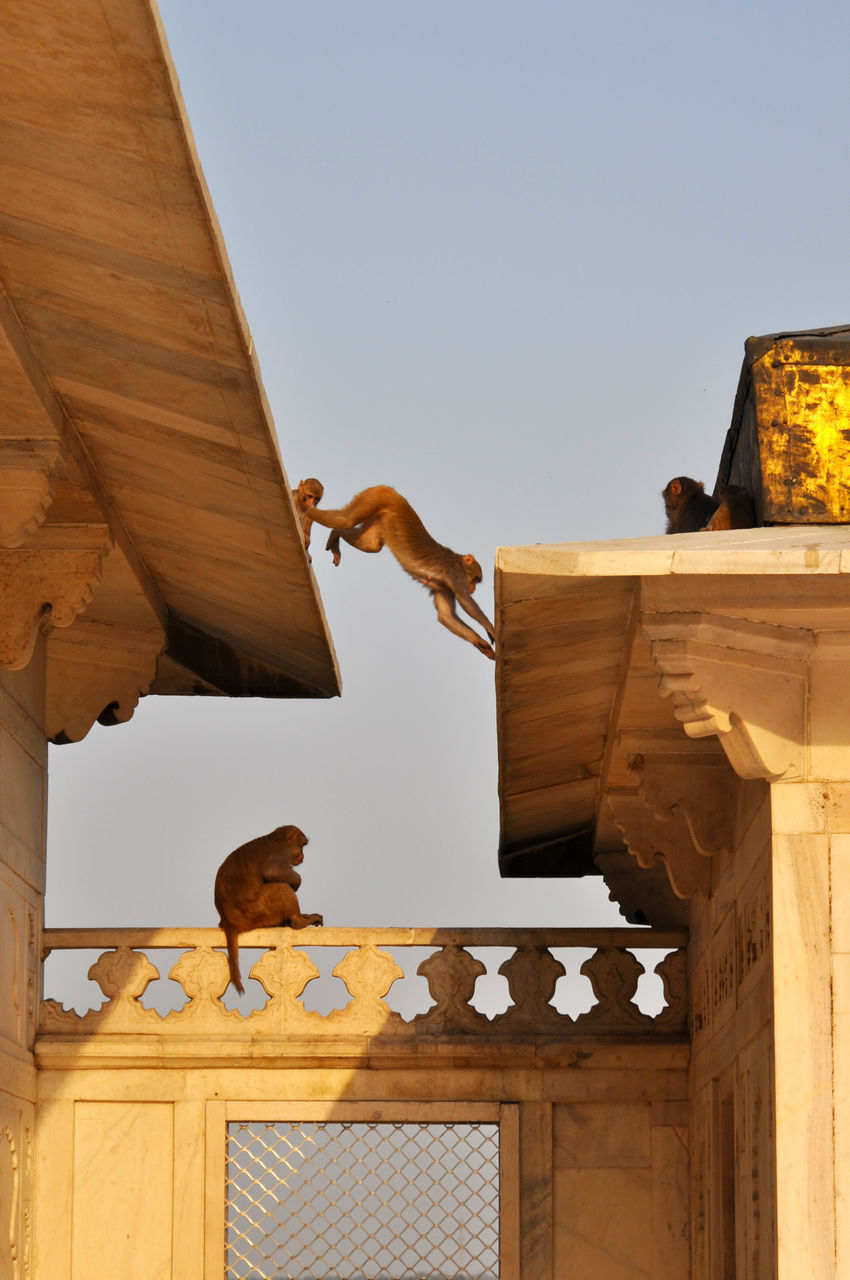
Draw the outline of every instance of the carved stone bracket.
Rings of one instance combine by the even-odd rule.
[[[17,548],[43,524],[54,495],[55,482],[63,464],[61,446],[58,438],[44,438],[10,439],[0,434],[0,548]]]
[[[675,713],[692,739],[716,735],[734,769],[742,777],[773,779],[803,775],[804,757],[807,662],[812,653],[813,639],[810,631],[704,613],[644,613],[641,622],[656,666],[661,674],[659,693],[673,700]]]
[[[680,750],[648,745],[645,751],[627,752],[628,773],[637,782],[636,790],[611,790],[606,797],[614,820],[628,848],[643,869],[649,869],[661,862],[676,896],[685,900],[697,892],[707,893],[710,886],[710,869],[705,859],[731,851],[733,842],[734,776],[723,754],[709,743],[691,742],[682,736]],[[635,744],[641,740],[635,732],[621,735]]]
[[[638,752],[628,757],[629,770],[637,777],[639,794],[658,820],[667,821],[679,814],[684,818],[692,841],[697,851],[706,858],[731,850],[733,840],[734,776],[723,756],[685,752],[669,755]]]
[[[658,862],[662,862],[677,898],[689,899],[699,892],[707,895],[710,887],[710,864],[695,846],[688,824],[681,809],[671,811],[666,819],[659,820],[637,790],[609,792],[606,799],[614,821],[627,847],[642,868],[650,868]]]
[[[53,741],[78,741],[86,735],[97,719],[107,723],[122,723],[130,719],[142,694],[147,692],[155,678],[157,658],[165,643],[165,631],[159,628],[131,628],[82,618],[67,630],[50,632],[47,643],[47,670],[45,724],[46,736]]]
[[[0,666],[13,670],[25,667],[31,658],[39,631],[45,632],[69,626],[91,600],[94,589],[102,574],[104,556],[111,543],[108,526],[102,525],[49,526],[40,530],[29,539],[26,548],[0,550],[0,617],[4,618],[0,632]]]

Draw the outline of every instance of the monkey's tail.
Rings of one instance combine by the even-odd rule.
[[[226,925],[222,924],[226,934],[230,979],[234,987],[239,994],[244,994],[244,989],[241,978],[238,955],[238,931]]]

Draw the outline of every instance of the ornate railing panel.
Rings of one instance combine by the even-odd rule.
[[[267,997],[261,1007],[248,1010],[227,1007],[228,967],[222,934],[218,929],[128,929],[44,930],[43,953],[88,949],[103,951],[88,972],[106,997],[101,1006],[80,1014],[49,998],[42,1001],[39,1022],[40,1039],[101,1036],[156,1037],[164,1043],[195,1037],[287,1044],[286,1052],[347,1041],[354,1052],[363,1039],[424,1044],[438,1036],[442,1045],[540,1040],[550,1042],[579,1037],[682,1038],[686,1032],[685,935],[679,932],[623,929],[367,929],[343,928],[258,930],[240,937],[242,951],[263,950],[249,971]],[[323,1014],[305,1007],[305,991],[321,974],[309,953],[327,947],[344,950],[333,971],[350,997],[345,1006]],[[595,1001],[588,1010],[574,1015],[560,1011],[553,999],[558,981],[568,970],[552,951],[591,949],[592,954],[574,967],[590,981]],[[414,967],[427,983],[431,1006],[407,1020],[386,1001],[392,985],[415,970],[401,965],[408,948],[426,948],[430,953]],[[475,1007],[476,987],[487,968],[474,954],[493,948],[511,952],[497,970],[507,981],[510,1002],[504,1011],[488,1016]],[[149,985],[162,975],[151,958],[159,951],[180,952],[167,975],[185,998],[182,1007],[162,1013],[142,1002]],[[655,1018],[640,1010],[634,996],[645,968],[635,956],[643,951],[669,952],[658,964],[652,955],[647,970],[659,973],[666,1003]]]

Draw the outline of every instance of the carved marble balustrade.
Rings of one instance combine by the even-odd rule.
[[[165,1060],[192,1057],[356,1055],[410,1048],[419,1054],[438,1045],[441,1057],[454,1045],[463,1056],[531,1042],[552,1048],[581,1038],[682,1039],[686,1034],[685,936],[681,932],[625,929],[383,929],[323,928],[305,932],[283,929],[248,932],[240,938],[243,966],[267,997],[262,1007],[243,1012],[224,1003],[229,977],[222,932],[217,929],[131,929],[44,930],[43,953],[94,949],[102,952],[87,972],[106,997],[101,1006],[80,1014],[49,998],[41,1002],[36,1054],[52,1061],[68,1052],[94,1057],[149,1056],[151,1040]],[[345,1006],[323,1014],[305,1006],[305,989],[321,975],[313,956],[321,948],[336,948],[345,953],[332,969],[350,998]],[[506,1010],[489,1017],[474,1006],[476,984],[488,969],[478,956],[492,948],[509,954],[497,967],[510,995]],[[386,1001],[394,983],[415,973],[426,979],[430,1007],[406,1019]],[[167,974],[185,999],[182,1007],[160,1012],[144,999],[148,986],[162,976],[155,962],[158,951],[179,953]],[[595,1003],[574,1017],[552,1003],[559,978],[589,979]],[[641,1010],[635,999],[638,981],[645,971],[660,975],[666,1004],[654,1018]],[[554,953],[573,949],[566,966]],[[262,951],[248,971],[251,951]],[[636,956],[649,951],[645,966]]]

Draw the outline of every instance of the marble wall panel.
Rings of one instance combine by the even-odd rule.
[[[126,1280],[171,1280],[174,1137],[173,1105],[166,1103],[79,1102],[75,1105],[74,1136],[72,1239],[72,1264],[70,1280],[87,1280],[107,1274]]]

